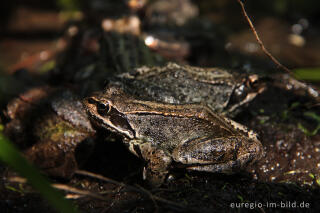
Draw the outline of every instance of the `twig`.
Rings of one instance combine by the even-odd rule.
[[[159,210],[159,208],[156,202],[153,197],[152,193],[149,191],[145,189],[139,185],[136,185],[136,187],[137,187],[142,191],[147,194],[148,194],[148,195],[152,201],[155,207],[155,211],[153,212],[158,212]]]
[[[118,186],[116,191],[117,191],[115,194],[114,198],[111,203],[102,210],[101,213],[106,213],[111,209],[112,209],[115,204],[118,200],[117,197],[120,196],[120,193],[123,188],[122,186]]]
[[[107,201],[108,200],[104,197],[96,193],[85,190],[78,189],[64,184],[52,184],[52,188],[53,187],[60,190],[77,194],[91,197],[97,199],[105,201]]]
[[[82,170],[76,170],[75,173],[76,174],[87,176],[94,178],[110,183],[124,187],[127,187],[128,189],[128,185],[125,184],[121,182],[119,182],[115,180],[105,177],[101,175],[86,171]]]
[[[83,196],[88,196],[97,199],[105,201],[107,201],[107,199],[100,195],[96,193],[90,191],[84,190],[83,190],[76,188],[63,184],[51,184],[51,185],[53,188],[61,190]],[[24,178],[16,176],[17,177],[11,177],[7,179],[11,182],[23,183],[27,183],[27,180]]]
[[[245,9],[244,4],[241,0],[237,0],[241,7],[242,11],[242,12],[248,23],[253,33],[263,52],[279,67],[285,71],[289,74],[289,78],[291,78],[295,80],[293,72],[285,66],[283,65],[274,57],[272,55],[265,47],[258,34],[254,26]],[[320,95],[319,89],[316,88],[311,85],[309,85],[305,82],[301,80],[300,81],[306,89],[306,91],[309,95],[313,97],[318,101],[320,101]]]
[[[78,174],[94,178],[107,182],[118,185],[122,186],[128,190],[140,193],[147,196],[152,200],[156,200],[157,201],[168,205],[172,208],[177,211],[181,211],[185,212],[186,210],[189,212],[200,212],[200,210],[192,209],[183,205],[177,203],[163,198],[157,196],[152,194],[152,193],[145,189],[142,190],[139,186],[139,188],[133,186],[127,185],[121,182],[116,181],[98,174],[97,174],[82,170],[78,170],[74,173]]]
[[[254,26],[245,9],[243,2],[241,0],[237,0],[241,7],[242,11],[242,12],[248,23],[254,35],[262,50],[276,65],[288,73],[292,75],[293,75],[292,71],[285,66],[280,63],[265,47],[258,34]]]

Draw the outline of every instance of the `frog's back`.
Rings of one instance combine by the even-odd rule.
[[[178,104],[201,103],[208,105],[213,111],[222,111],[227,105],[231,95],[236,85],[235,82],[234,76],[224,70],[217,68],[209,68],[205,69],[196,67],[186,66],[182,66],[172,63],[170,63],[163,67],[142,67],[136,70],[135,74],[128,74],[128,73],[120,75],[118,79],[125,91],[145,100],[154,101],[159,101],[165,103]]]

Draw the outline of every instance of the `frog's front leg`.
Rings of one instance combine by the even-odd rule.
[[[258,159],[262,156],[263,150],[261,143],[257,140],[251,139],[241,136],[230,136],[221,138],[207,137],[193,139],[185,142],[180,146],[173,150],[172,157],[174,161],[181,163],[185,165],[187,169],[194,170],[212,172],[231,173],[248,164]]]
[[[143,158],[146,162],[146,166],[144,167],[143,174],[143,179],[147,181],[149,185],[155,187],[159,186],[164,182],[167,175],[169,171],[169,167],[172,161],[171,157],[168,156],[163,150],[158,148],[158,147],[152,145],[151,143],[140,140],[131,140],[129,143],[129,150],[136,155],[141,158]]]

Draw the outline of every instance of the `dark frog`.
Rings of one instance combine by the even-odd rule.
[[[123,88],[126,93],[131,94],[143,100],[154,101],[173,104],[181,104],[200,103],[208,106],[215,112],[223,113],[232,116],[239,111],[239,107],[253,100],[259,93],[263,92],[265,88],[264,84],[260,82],[257,75],[245,75],[219,68],[203,68],[184,65],[183,66],[173,63],[169,63],[165,66],[161,67],[143,67],[136,69],[132,72],[119,75],[111,83],[111,85],[117,85]]]

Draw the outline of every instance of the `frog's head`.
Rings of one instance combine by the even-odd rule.
[[[104,128],[128,138],[134,138],[134,131],[131,127],[127,119],[126,115],[130,110],[127,106],[128,97],[125,97],[122,91],[121,91],[116,88],[109,88],[102,92],[96,93],[91,96],[84,99],[83,102],[88,113],[90,117],[94,122],[98,126]]]
[[[250,102],[251,101],[259,94],[263,92],[266,88],[266,86],[264,82],[259,79],[259,76],[255,74],[248,76],[244,78],[242,78],[241,82],[236,86],[230,98],[227,108],[228,112],[232,112],[240,106]]]

